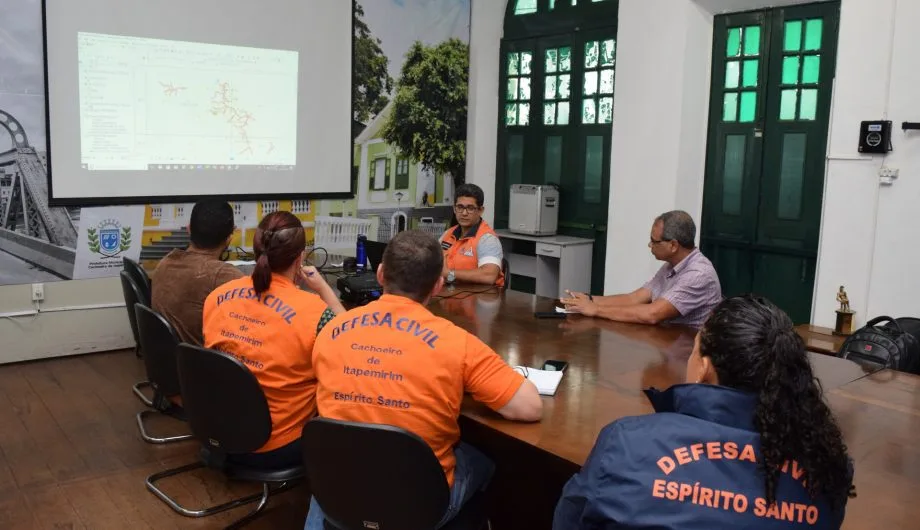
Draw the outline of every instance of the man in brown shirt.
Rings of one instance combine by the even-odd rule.
[[[202,330],[202,310],[205,299],[217,287],[227,282],[245,276],[238,268],[219,260],[221,253],[226,249],[234,230],[233,209],[227,202],[214,199],[206,199],[194,204],[189,225],[190,243],[187,249],[174,249],[160,261],[154,272],[152,283],[152,308],[161,314],[173,325],[182,341],[199,346],[203,345]]]

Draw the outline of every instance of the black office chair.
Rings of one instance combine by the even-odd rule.
[[[119,273],[122,286],[129,322],[135,342],[135,354],[140,357],[142,351],[137,322],[135,307],[138,303],[149,306],[149,300],[146,300],[141,290],[136,283],[127,272],[123,271]],[[150,381],[137,382],[133,387],[133,392],[147,407],[154,407],[154,402],[144,394],[143,389],[153,387]]]
[[[502,258],[502,263],[501,268],[504,279],[503,290],[510,290],[511,277],[510,264],[507,258]]]
[[[176,363],[176,352],[180,341],[172,326],[160,315],[145,305],[137,303],[135,309],[139,338],[143,350],[149,386],[155,392],[152,401],[153,410],[145,410],[138,413],[136,419],[141,436],[146,442],[158,444],[188,440],[194,438],[191,434],[163,437],[153,437],[147,433],[144,423],[145,418],[152,414],[162,414],[185,422],[183,409],[174,405],[167,397],[180,394],[180,387]]]
[[[146,479],[147,488],[179,514],[190,517],[201,517],[211,515],[260,500],[254,510],[227,528],[237,528],[255,518],[267,504],[270,495],[289,488],[306,475],[301,464],[284,469],[270,470],[252,468],[227,459],[228,455],[251,453],[264,445],[269,439],[272,428],[271,417],[265,396],[255,376],[237,359],[224,353],[183,343],[178,346],[177,363],[185,413],[194,435],[203,445],[199,462],[153,474]],[[231,479],[262,483],[262,492],[203,509],[189,509],[180,505],[156,485],[159,480],[206,466],[223,472]]]
[[[302,439],[304,458],[311,489],[325,516],[325,528],[329,530],[363,530],[367,528],[397,528],[401,530],[433,530],[448,508],[450,492],[441,464],[427,443],[415,434],[393,426],[355,423],[316,417],[304,426]],[[442,530],[470,529],[479,530],[488,526],[481,494],[477,494]]]
[[[123,261],[123,269],[136,283],[144,295],[146,300],[145,305],[150,306],[151,298],[151,281],[149,276],[140,264],[124,256]]]

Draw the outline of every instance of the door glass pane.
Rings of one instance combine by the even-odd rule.
[[[801,92],[801,98],[799,116],[799,120],[813,120],[816,118],[817,106],[817,101],[818,89],[803,89]]]
[[[801,49],[802,33],[802,21],[789,21],[785,23],[784,40],[784,51],[798,51]]]
[[[723,121],[728,122],[733,122],[737,120],[738,94],[736,93],[725,93],[723,101]]]
[[[598,79],[598,71],[586,71],[584,74],[584,88],[583,95],[593,95],[597,93]]]
[[[744,29],[744,55],[749,56],[755,56],[759,54],[760,44],[760,37],[761,31],[759,26],[749,26]]]
[[[756,92],[752,91],[746,91],[741,94],[740,104],[739,119],[740,122],[750,123],[754,121],[756,116],[756,103],[757,99]]]
[[[508,184],[510,185],[522,183],[523,155],[524,139],[523,135],[510,135],[508,142],[507,153],[506,153]]]
[[[584,57],[585,61],[585,68],[596,68],[598,64],[599,54],[599,45],[598,41],[592,41],[585,44],[585,53]]]
[[[612,97],[601,97],[598,106],[598,123],[612,123],[613,99]]]
[[[514,14],[517,15],[531,14],[537,12],[537,0],[517,0],[515,5]]]
[[[521,73],[524,74],[529,75],[531,72],[532,52],[521,52],[520,67]]]
[[[559,49],[559,64],[558,68],[560,72],[567,72],[571,70],[571,47],[563,47]]]
[[[821,48],[821,44],[823,27],[823,19],[811,19],[806,22],[805,29],[805,45],[804,49],[807,51],[818,50]]]
[[[800,56],[792,56],[783,58],[782,75],[782,84],[789,85],[794,85],[798,84],[799,76],[800,60]]]
[[[557,93],[559,98],[569,98],[570,94],[570,75],[566,74],[567,75],[560,75],[558,78],[558,88]]]
[[[552,73],[556,72],[557,68],[557,49],[547,49],[545,52],[545,73]]]
[[[784,135],[780,174],[778,209],[777,214],[780,219],[791,220],[799,220],[801,213],[802,194],[807,135],[803,133],[788,133]]]
[[[726,61],[725,88],[731,89],[734,88],[738,88],[740,76],[740,61]]]
[[[557,109],[557,116],[556,121],[557,125],[568,125],[569,122],[570,106],[568,101],[558,102]]]
[[[506,117],[505,121],[506,125],[516,125],[517,121],[517,104],[510,103],[506,105]]]
[[[509,78],[508,83],[506,97],[507,100],[513,100],[517,99],[518,89],[518,78]]]
[[[582,123],[596,123],[596,109],[595,100],[592,98],[585,98],[583,102]]]
[[[586,136],[585,159],[585,185],[583,198],[584,202],[596,204],[601,202],[603,163],[603,136]]]
[[[562,137],[558,136],[551,136],[546,138],[545,145],[544,176],[543,183],[554,183],[559,184],[561,181],[562,155]]]
[[[519,125],[529,125],[529,115],[530,107],[529,103],[522,103],[517,106],[519,107],[518,122]]]
[[[556,109],[556,104],[551,102],[545,102],[543,109],[543,123],[546,125],[555,125]]]
[[[805,56],[803,60],[802,73],[802,77],[801,82],[804,84],[815,84],[819,82],[820,64],[820,55],[814,55],[812,56]]]
[[[745,87],[755,87],[758,83],[758,78],[759,60],[750,60],[744,61],[743,70],[743,76],[742,85]]]
[[[601,66],[613,66],[615,58],[615,42],[612,38],[601,42],[601,53],[600,62]]]
[[[603,94],[612,94],[614,87],[614,70],[610,69],[605,69],[600,72],[600,87],[599,92]]]
[[[529,100],[531,96],[531,81],[529,77],[521,77],[519,83],[519,89],[520,95],[519,99],[524,100]]]
[[[520,59],[519,54],[515,52],[508,53],[508,75],[518,75],[519,71]]]
[[[742,206],[742,190],[746,143],[746,135],[730,135],[726,137],[723,171],[722,213],[730,215],[740,215]]]
[[[556,95],[556,82],[557,76],[549,75],[545,76],[544,87],[544,99],[554,99]]]
[[[798,90],[793,89],[791,90],[783,90],[781,93],[780,116],[780,120],[794,120],[796,115],[797,96]]]
[[[741,28],[730,28],[728,32],[726,50],[726,57],[738,57],[741,53]]]

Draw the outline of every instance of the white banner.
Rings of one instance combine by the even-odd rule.
[[[115,207],[83,208],[81,212],[74,267],[73,279],[85,279],[115,276],[122,268],[122,258],[126,257],[138,261],[140,256],[145,206],[117,206]]]

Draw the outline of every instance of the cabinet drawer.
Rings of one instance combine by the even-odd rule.
[[[537,255],[549,256],[559,258],[561,257],[561,247],[554,245],[547,244],[543,243],[537,243],[535,251]]]

